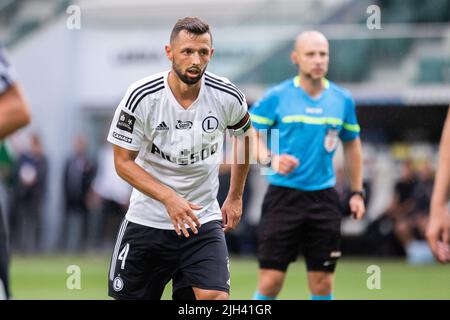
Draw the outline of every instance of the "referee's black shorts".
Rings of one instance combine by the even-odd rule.
[[[125,219],[120,228],[112,258],[109,274],[109,295],[114,298],[119,299],[148,300],[159,300],[168,282],[173,279],[173,299],[195,299],[191,288],[194,287],[202,289],[229,292],[230,284],[230,278],[228,260],[228,253],[221,221],[212,221],[204,224],[198,230],[198,234],[194,235],[189,229],[190,237],[178,236],[174,230],[163,230],[136,224]],[[185,293],[190,290],[190,294]]]
[[[270,185],[264,199],[258,233],[258,261],[261,269],[273,269],[286,271],[289,263],[295,261],[300,251],[303,253],[308,271],[315,271],[334,272],[336,262],[340,255],[340,236],[341,214],[338,195],[334,188],[330,188],[317,191],[303,191],[295,189]]]

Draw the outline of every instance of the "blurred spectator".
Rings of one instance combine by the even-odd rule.
[[[43,203],[46,189],[47,169],[47,159],[43,152],[40,137],[36,134],[32,134],[31,139],[30,148],[19,155],[15,171],[14,200],[12,206],[16,213],[11,217],[12,223],[12,231],[13,245],[17,243],[17,249],[22,252],[27,253],[34,253],[41,248],[41,237],[42,219]]]
[[[433,185],[434,180],[432,168],[428,162],[424,162],[421,166],[419,171],[416,175],[416,181],[411,196],[413,200],[413,207],[401,216],[397,216],[395,222],[395,233],[402,245],[409,262],[414,264],[432,262],[434,259],[431,252],[425,240],[425,232],[429,214],[428,209],[430,204]]]
[[[413,194],[417,184],[417,179],[413,169],[413,164],[411,160],[407,159],[401,163],[400,174],[399,180],[395,183],[394,192],[391,202],[385,212],[377,219],[370,224],[365,234],[365,245],[369,254],[385,256],[405,255],[405,242],[404,235],[406,217],[411,214],[416,206],[416,201]]]
[[[400,179],[395,185],[393,198],[389,207],[387,210],[387,215],[394,219],[396,222],[402,219],[413,211],[416,205],[416,201],[414,197],[414,192],[417,185],[417,179],[416,175],[414,171],[413,164],[412,160],[408,159],[401,163],[400,175]]]
[[[74,150],[72,155],[68,159],[65,165],[63,181],[64,186],[65,212],[63,223],[62,243],[65,249],[72,251],[80,251],[86,249],[88,234],[88,220],[89,216],[87,200],[89,191],[96,172],[96,165],[89,157],[87,153],[87,142],[84,136],[77,136],[74,140]]]
[[[425,240],[425,231],[428,218],[428,211],[433,184],[433,172],[428,162],[423,163],[418,174],[413,171],[411,162],[407,161],[404,165],[404,180],[399,182],[396,189],[398,194],[396,195],[399,200],[397,207],[392,208],[391,214],[394,220],[394,230],[397,238],[401,244],[409,262],[414,264],[430,262],[434,260]]]
[[[113,149],[111,144],[107,143],[100,148],[98,155],[98,171],[93,183],[92,203],[94,207],[93,226],[93,240],[97,249],[108,249],[111,244],[115,243],[115,236],[118,230],[121,221],[124,217],[127,210],[132,189],[130,185],[117,175],[114,164]]]

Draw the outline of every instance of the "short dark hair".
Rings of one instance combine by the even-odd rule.
[[[191,34],[197,35],[201,35],[206,33],[210,34],[211,42],[212,44],[212,36],[209,25],[204,21],[196,17],[186,17],[177,21],[172,30],[170,38],[170,42],[172,43],[181,31],[184,30]]]

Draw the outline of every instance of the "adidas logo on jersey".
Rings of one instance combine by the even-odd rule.
[[[165,131],[169,130],[169,128],[165,123],[164,121],[160,123],[156,128],[156,130],[161,131]]]

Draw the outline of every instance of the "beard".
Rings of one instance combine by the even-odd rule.
[[[197,83],[202,77],[205,71],[206,71],[206,66],[202,71],[200,68],[196,67],[191,67],[185,70],[194,70],[198,71],[198,76],[194,77],[195,78],[190,77],[179,68],[178,67],[174,60],[172,66],[172,68],[175,72],[180,80],[184,83],[188,85],[193,85]]]

